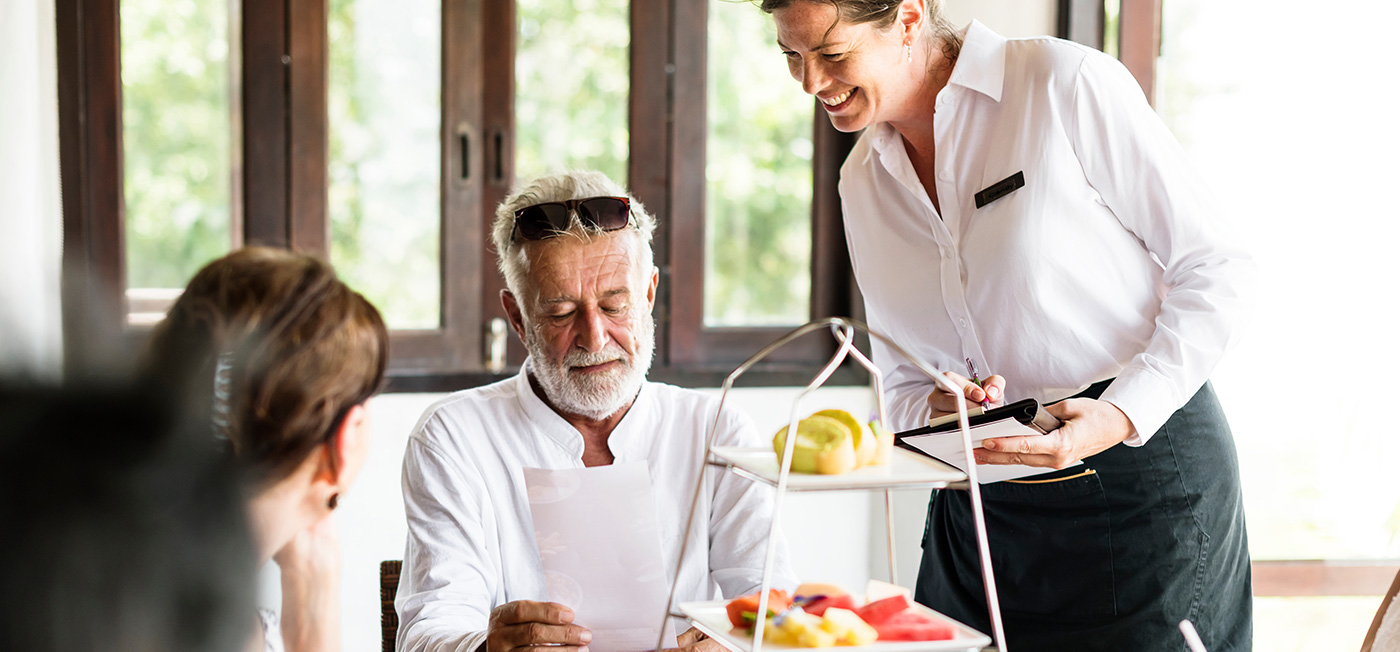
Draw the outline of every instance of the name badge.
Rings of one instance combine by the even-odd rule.
[[[1019,171],[975,194],[975,202],[978,209],[1009,194],[1025,185],[1024,173]]]

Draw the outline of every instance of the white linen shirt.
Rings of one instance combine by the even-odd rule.
[[[1116,60],[1098,51],[1054,38],[1005,39],[973,20],[948,83],[935,99],[935,182],[941,217],[918,179],[899,133],[886,122],[867,128],[842,167],[840,186],[848,245],[871,327],[939,370],[968,374],[965,359],[972,358],[982,378],[997,373],[1007,378],[1006,399],[1059,400],[1101,380],[1117,377],[1101,397],[1124,411],[1136,430],[1126,443],[1140,446],[1203,385],[1237,331],[1254,268],[1248,256],[1231,244],[1184,152],[1146,101],[1135,80]],[[878,340],[873,346],[874,360],[885,373],[893,421],[900,430],[923,425],[933,382]],[[1026,185],[977,209],[974,194],[1021,171]]]
[[[517,376],[488,386],[457,392],[427,409],[408,441],[402,480],[409,536],[395,605],[400,616],[397,650],[473,652],[484,641],[491,609],[515,600],[548,601],[522,472],[522,468],[581,469],[584,444],[581,434],[534,394],[526,374],[528,363]],[[634,403],[607,440],[616,464],[642,460],[648,465],[662,538],[662,559],[669,579],[675,568],[705,449],[705,439],[716,419],[718,397],[659,383],[645,382]],[[708,467],[692,534],[676,591],[677,601],[715,600],[717,588],[728,598],[758,591],[773,508],[772,488],[748,481],[717,467]],[[749,418],[728,407],[720,416],[715,446],[763,446]],[[777,588],[795,588],[784,543],[780,538],[772,583]]]

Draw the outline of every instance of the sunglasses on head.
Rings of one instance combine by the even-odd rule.
[[[515,213],[515,222],[511,238],[513,242],[517,233],[526,240],[540,240],[554,237],[566,231],[570,223],[570,213],[575,212],[585,227],[591,227],[606,232],[622,229],[630,223],[630,203],[627,197],[608,197],[604,196],[542,203],[519,209]]]

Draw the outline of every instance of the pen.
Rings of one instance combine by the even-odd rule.
[[[970,357],[965,360],[970,373],[972,382],[978,386],[983,387],[983,383],[979,378],[976,368],[971,358]],[[990,407],[990,401],[988,400],[988,396],[984,389],[984,399],[981,403],[981,407],[985,410]]]
[[[1179,624],[1179,628],[1191,652],[1207,652],[1202,641],[1192,623],[1188,620],[1182,620]]]

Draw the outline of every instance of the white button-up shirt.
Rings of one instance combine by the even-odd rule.
[[[1102,397],[1125,412],[1137,431],[1126,443],[1140,446],[1201,387],[1236,333],[1253,268],[1250,258],[1232,244],[1185,155],[1122,64],[1100,52],[1055,38],[1006,39],[973,21],[950,79],[935,100],[935,182],[941,216],[919,181],[899,133],[886,122],[871,126],[862,136],[842,168],[840,186],[848,245],[870,325],[937,369],[968,375],[965,359],[973,359],[982,378],[997,373],[1007,378],[1007,400],[1064,398],[1097,381],[1117,377]],[[892,417],[900,430],[922,424],[933,383],[887,346],[873,344],[874,360],[886,374]],[[978,209],[975,194],[1021,171],[1026,185]]]
[[[409,536],[396,601],[400,621],[398,650],[473,652],[485,639],[491,609],[513,600],[549,600],[537,548],[522,468],[582,469],[583,436],[535,395],[524,370],[516,377],[483,387],[458,392],[428,408],[410,437],[403,467],[403,491]],[[650,472],[668,577],[674,571],[705,450],[705,439],[715,421],[719,398],[686,389],[648,381],[607,441],[617,464],[644,460]],[[773,490],[715,467],[707,467],[695,524],[679,577],[677,601],[707,600],[756,592],[759,587],[773,509]],[[748,417],[727,407],[720,416],[715,446],[764,446]],[[784,543],[780,540],[772,585],[789,589],[795,586]]]

